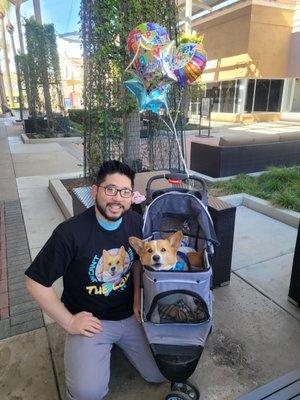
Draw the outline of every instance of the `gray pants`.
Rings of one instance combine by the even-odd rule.
[[[140,324],[134,316],[120,321],[102,321],[103,331],[91,338],[86,337],[82,335],[73,335],[67,334],[66,338],[64,359],[67,390],[67,396],[69,400],[100,400],[107,394],[110,375],[110,355],[113,344],[117,344],[123,351],[129,360],[146,381],[156,383],[163,382],[165,379],[161,374],[156,365],[152,355],[141,324]]]

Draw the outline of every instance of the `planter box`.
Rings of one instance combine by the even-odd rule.
[[[84,187],[74,188],[71,195],[72,197],[73,209],[74,215],[76,215],[84,211],[88,208],[94,205],[94,201],[91,195],[91,188],[90,186],[86,186]],[[142,215],[143,215],[143,209],[144,209],[143,205],[139,204],[132,204],[131,209],[137,212]]]
[[[58,137],[44,138],[35,138],[37,139],[28,138],[27,134],[23,133],[21,135],[21,139],[24,144],[35,144],[40,143],[69,142],[74,142],[81,143],[83,142],[83,138],[79,136]]]
[[[299,399],[300,387],[300,369],[297,369],[270,382],[245,395],[238,398],[237,400],[280,400]]]
[[[294,255],[292,270],[289,289],[288,300],[298,307],[300,306],[300,225],[299,223],[297,237]]]
[[[230,283],[231,266],[233,242],[234,230],[236,207],[231,206],[224,201],[214,198],[209,198],[209,211],[213,220],[215,229],[220,245],[215,248],[215,254],[212,260],[213,276],[213,284],[222,286]],[[81,187],[73,189],[72,194],[72,198],[74,215],[77,215],[93,205],[94,201],[91,196],[91,187]],[[132,209],[143,215],[144,208],[145,204],[133,204]]]
[[[222,177],[236,175],[240,173],[248,173],[261,171],[265,169],[269,166],[292,166],[299,165],[300,155],[300,139],[295,141],[249,144],[233,146],[216,146],[203,143],[191,142],[191,159],[190,166],[191,170],[213,177]]]
[[[36,117],[38,118],[29,118],[24,120],[25,133],[40,133],[48,131],[47,120],[41,117]],[[58,133],[67,133],[70,131],[70,127],[69,118],[67,117],[62,116],[58,117],[54,117],[53,123],[50,123],[50,129],[54,128],[54,131]]]

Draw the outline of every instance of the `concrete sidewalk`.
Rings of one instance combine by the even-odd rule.
[[[214,289],[214,329],[193,378],[200,387],[203,400],[229,400],[295,368],[300,366],[300,310],[289,304],[286,299],[296,235],[296,229],[241,206],[237,210],[231,282],[229,286]],[[10,334],[0,341],[0,399],[48,400],[65,399],[65,391],[63,365],[63,348],[64,334],[62,329],[41,313],[37,305],[24,292],[24,271],[29,261],[24,262],[26,253],[34,258],[54,229],[64,219],[48,188],[49,178],[78,176],[83,171],[76,150],[57,143],[24,145],[19,141],[20,127],[9,125],[10,121],[0,121],[0,164],[4,165],[0,179],[0,200],[8,210],[6,217],[10,231],[6,241],[9,246],[24,239],[21,227],[26,233],[26,245],[10,247],[10,254],[14,261],[8,258],[8,276],[12,288],[9,293],[10,309]],[[112,374],[108,400],[140,399],[161,400],[169,392],[168,383],[156,386],[146,384],[117,348],[112,355]],[[60,280],[55,285],[59,294],[62,289]],[[0,338],[2,331],[4,318],[0,320]],[[18,214],[18,204],[23,212]]]

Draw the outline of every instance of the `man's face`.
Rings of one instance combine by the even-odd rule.
[[[115,196],[110,196],[106,194],[105,187],[114,187],[118,189],[128,189],[132,190],[131,180],[127,176],[117,173],[113,173],[115,174],[107,175],[105,180],[99,186],[95,185],[92,186],[92,192],[95,203],[96,208],[103,218],[109,221],[115,221],[122,217],[125,212],[131,207],[132,199],[132,195],[128,198],[122,197],[119,191]]]

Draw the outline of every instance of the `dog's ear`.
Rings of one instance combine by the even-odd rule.
[[[138,255],[140,255],[144,245],[144,241],[136,237],[129,237],[129,241],[130,245],[131,245]]]
[[[107,256],[111,254],[107,251],[108,250],[103,249],[103,253],[102,254],[103,256]]]
[[[123,258],[125,258],[126,254],[126,250],[125,250],[124,246],[121,246],[121,247],[118,252],[119,255]]]
[[[179,246],[180,248],[180,244],[183,237],[183,235],[182,231],[178,231],[168,237],[168,239],[172,247],[176,248],[176,250]]]

